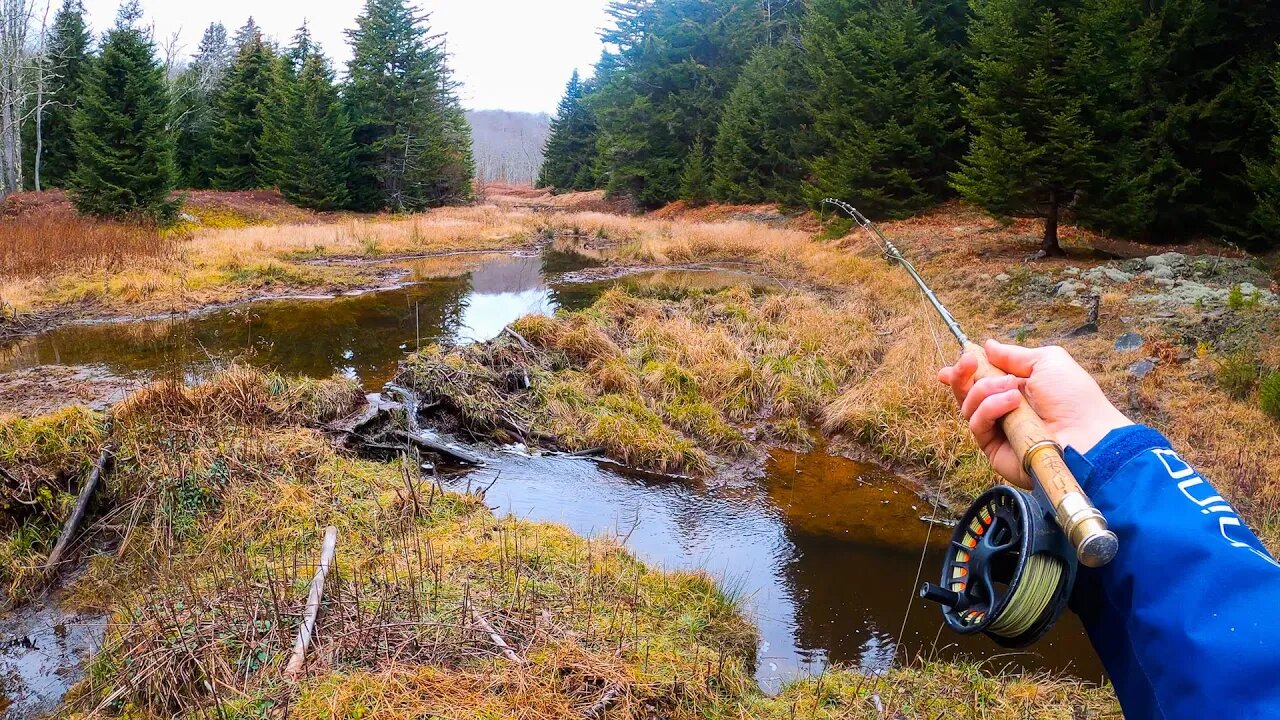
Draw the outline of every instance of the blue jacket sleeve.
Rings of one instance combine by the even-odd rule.
[[[1128,720],[1178,720],[1211,717],[1245,720],[1280,719],[1280,567],[1215,489],[1175,453],[1162,435],[1148,428],[1136,426],[1114,431],[1084,457],[1069,448],[1066,461],[1119,537],[1119,554],[1110,566],[1096,570],[1081,569],[1072,605],[1081,618],[1109,674]]]

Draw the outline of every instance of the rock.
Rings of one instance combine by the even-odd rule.
[[[199,223],[199,219],[195,216],[189,213],[183,212],[178,215],[178,221],[185,223]]]
[[[1174,286],[1176,284],[1174,280],[1166,278],[1157,278],[1152,281],[1158,286],[1169,288]]]
[[[1114,268],[1109,267],[1105,267],[1100,270],[1106,278],[1115,283],[1125,283],[1130,282],[1134,277],[1130,274]]]
[[[1086,287],[1083,283],[1078,283],[1067,280],[1059,283],[1055,288],[1055,294],[1057,297],[1072,298],[1076,296],[1080,291]]]
[[[1009,282],[1011,280],[1011,276],[1005,273],[1001,273],[996,275],[994,279],[998,282],[1005,283]]]
[[[1147,257],[1145,261],[1149,268],[1154,269],[1161,267],[1167,267],[1183,265],[1186,263],[1186,256],[1180,253],[1174,252],[1164,253],[1164,254]]]
[[[1081,271],[1078,267],[1069,267],[1064,270],[1065,275],[1075,276],[1079,275]]]
[[[1076,328],[1065,335],[1068,338],[1077,338],[1095,334],[1099,331],[1098,323],[1090,322]]]
[[[1130,366],[1128,370],[1129,374],[1138,379],[1142,379],[1150,375],[1156,368],[1156,363],[1148,359],[1144,359]]]
[[[1130,332],[1122,335],[1118,338],[1115,344],[1115,350],[1124,352],[1141,349],[1145,343],[1144,337],[1136,333]]]
[[[1172,268],[1166,265],[1157,265],[1150,270],[1146,275],[1148,277],[1157,280],[1172,280],[1175,278],[1175,274]]]
[[[1036,329],[1036,325],[1026,325],[1013,330],[1009,333],[1008,337],[1018,342],[1025,340],[1025,338],[1031,335]]]

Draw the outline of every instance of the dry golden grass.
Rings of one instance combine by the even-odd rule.
[[[193,227],[158,238],[165,252],[117,254],[111,245],[104,256],[68,258],[66,262],[49,263],[24,274],[4,273],[0,280],[0,301],[17,313],[39,312],[69,306],[88,306],[99,312],[145,313],[188,309],[270,293],[338,291],[377,284],[387,270],[370,264],[406,256],[517,248],[529,244],[543,222],[529,212],[506,212],[491,206],[442,209],[416,216],[335,216],[322,223],[260,224],[227,221]],[[13,220],[23,231],[16,252],[25,257],[40,253],[49,244],[39,224],[46,221],[34,216]]]

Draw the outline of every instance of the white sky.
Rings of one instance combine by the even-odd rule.
[[[417,0],[420,8],[431,13],[432,31],[446,33],[452,68],[463,85],[461,92],[463,104],[470,109],[498,109],[552,113],[574,68],[588,76],[601,51],[598,30],[606,24],[605,0]],[[144,15],[156,28],[158,41],[180,30],[185,56],[194,51],[206,26],[220,20],[232,34],[251,14],[268,35],[286,44],[304,18],[341,73],[349,56],[344,30],[352,26],[363,5],[362,0],[221,0],[195,3],[190,0],[143,0]],[[112,25],[119,0],[83,0],[95,35]]]

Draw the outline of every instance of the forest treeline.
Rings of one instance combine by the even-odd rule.
[[[277,187],[289,201],[308,208],[404,211],[466,201],[472,197],[473,164],[470,132],[447,62],[442,38],[432,33],[426,19],[408,0],[367,0],[348,37],[353,55],[342,83],[304,23],[286,47],[270,42],[251,18],[231,36],[219,22],[208,27],[190,63],[175,68],[172,56],[163,58],[135,0],[127,0],[99,43],[90,33],[81,0],[65,0],[47,31],[41,30],[37,51],[27,50],[17,73],[23,84],[19,151],[23,155],[11,187],[66,188],[80,211],[101,216],[150,216],[164,221],[177,211],[176,188],[242,190]]]
[[[557,112],[539,185],[568,190],[603,188],[649,209],[677,200],[816,206],[826,196],[846,198],[874,217],[900,217],[958,195],[1000,217],[1028,216],[1045,218],[1044,250],[1054,252],[1059,218],[1121,235],[1159,242],[1208,235],[1256,247],[1280,247],[1280,14],[1265,0],[1231,2],[1192,0],[613,0],[605,51],[590,80],[574,75]]]

